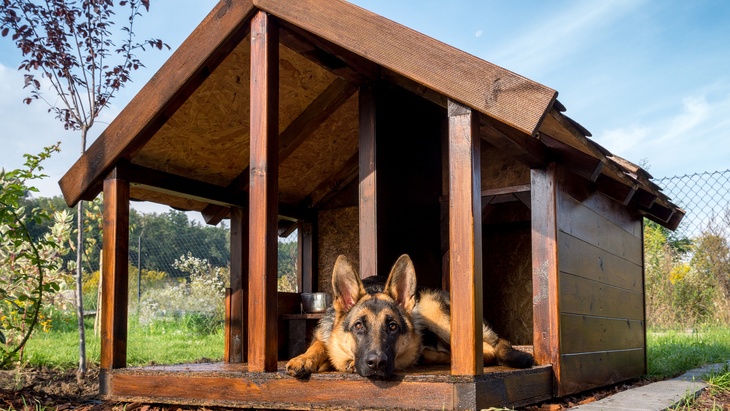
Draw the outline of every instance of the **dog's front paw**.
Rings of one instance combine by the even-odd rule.
[[[299,356],[290,360],[286,365],[286,372],[293,377],[300,379],[308,378],[311,374],[317,370],[317,367],[312,360],[307,358],[303,356]]]
[[[346,368],[346,372],[354,373],[356,372],[355,368],[355,364],[354,360],[349,360],[347,363]]]

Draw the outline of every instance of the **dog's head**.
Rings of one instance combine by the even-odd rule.
[[[332,281],[334,296],[333,307],[335,311],[335,322],[328,344],[330,359],[336,369],[354,371],[362,376],[377,379],[388,379],[396,369],[404,369],[414,364],[420,355],[421,345],[421,336],[415,326],[411,315],[416,303],[416,276],[412,262],[407,255],[403,255],[395,262],[382,292],[368,295],[358,274],[346,257],[341,256],[336,260]]]

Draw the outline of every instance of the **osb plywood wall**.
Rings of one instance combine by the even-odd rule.
[[[319,250],[318,271],[318,290],[332,292],[331,282],[334,263],[340,254],[347,256],[357,269],[359,265],[359,216],[358,207],[348,207],[335,209],[321,210],[318,214],[318,246]]]
[[[481,143],[481,183],[482,189],[490,189],[530,184],[530,168],[513,157],[507,156],[499,149],[484,142]]]

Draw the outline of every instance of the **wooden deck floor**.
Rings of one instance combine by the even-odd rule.
[[[334,372],[314,374],[309,380],[300,381],[286,375],[283,361],[275,373],[249,373],[245,364],[214,363],[115,369],[102,374],[102,392],[108,400],[131,402],[144,402],[214,406],[232,406],[244,408],[305,409],[414,409],[425,410],[478,409],[493,406],[516,406],[534,403],[552,397],[552,366],[539,366],[526,370],[517,370],[504,367],[486,367],[484,376],[472,377],[451,376],[447,367],[416,367],[409,372],[398,374],[390,381],[373,381],[355,374],[346,374]]]

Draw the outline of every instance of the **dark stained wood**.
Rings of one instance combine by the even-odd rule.
[[[521,131],[516,130],[498,122],[483,116],[481,123],[482,137],[488,142],[498,147],[507,154],[516,158],[521,162],[531,168],[537,168],[546,166],[550,160],[551,155],[543,143],[538,140],[531,135]]]
[[[360,273],[361,279],[377,275],[378,260],[377,249],[377,229],[378,225],[377,214],[377,185],[376,172],[377,168],[376,149],[376,92],[373,85],[364,85],[360,87],[359,98],[359,223]]]
[[[600,316],[612,318],[621,318],[635,320],[643,320],[644,313],[643,298],[641,292],[635,292],[589,280],[566,273],[560,273],[560,313]]]
[[[629,349],[631,350],[610,351],[582,354],[567,354],[562,356],[563,382],[559,388],[558,395],[562,396],[582,391],[596,387],[608,385],[633,378],[637,378],[645,373],[644,358],[644,349]]]
[[[488,367],[489,374],[477,377],[450,376],[446,367],[418,367],[398,375],[391,381],[372,381],[354,374],[330,372],[315,374],[307,381],[295,380],[284,373],[282,362],[277,373],[251,373],[244,364],[214,364],[188,364],[114,370],[108,377],[110,390],[105,399],[128,402],[148,402],[253,408],[300,409],[383,409],[424,410],[481,409],[496,406],[518,406],[545,399],[551,390],[550,381],[551,370],[549,366],[517,371],[504,367]]]
[[[507,194],[513,194],[523,192],[528,192],[531,190],[531,186],[528,183],[527,185],[511,186],[492,189],[487,189],[481,190],[482,197],[491,196],[497,196]]]
[[[121,158],[130,159],[160,128],[248,33],[248,21],[254,10],[251,0],[231,2],[220,2],[142,89],[62,178],[59,182],[67,204],[72,207],[81,199],[92,200],[101,190],[100,181]]]
[[[562,233],[559,236],[559,258],[561,271],[591,280],[635,292],[641,292],[643,288],[642,266],[631,262],[568,234]]]
[[[627,185],[603,174],[601,174],[596,180],[596,184],[599,191],[600,191],[624,205],[628,205],[638,188],[638,184],[632,182]]]
[[[643,349],[645,344],[644,333],[644,320],[633,320],[598,317],[583,315],[561,314],[561,326],[562,354],[571,354],[604,351],[611,351],[629,349]]]
[[[248,197],[245,191],[234,188],[236,187],[226,188],[161,171],[137,165],[130,165],[129,170],[130,185],[137,186],[156,192],[167,193],[178,196],[228,207],[232,205],[241,206],[247,203]]]
[[[559,275],[558,244],[558,195],[557,166],[553,163],[545,169],[531,169],[532,219],[532,251],[533,315],[534,319],[533,336],[534,356],[538,364],[552,364],[556,390],[561,382],[560,372],[560,328],[558,306],[559,293],[558,284]]]
[[[554,155],[555,159],[563,164],[569,169],[579,175],[591,181],[596,181],[600,175],[604,164],[600,159],[576,149],[573,147],[558,140],[546,133],[540,133],[539,136],[541,141],[550,148]]]
[[[249,281],[248,270],[249,236],[248,215],[243,208],[233,207],[231,211],[230,232],[230,291],[230,309],[227,313],[226,328],[228,335],[227,343],[230,349],[227,361],[234,363],[245,362],[248,350],[248,341],[246,324],[248,305],[248,285]]]
[[[309,222],[298,222],[298,257],[297,266],[299,271],[298,276],[298,291],[306,293],[313,292],[317,283],[316,273],[317,273],[316,261],[317,261],[315,248],[317,243],[316,236],[316,224]]]
[[[314,208],[318,208],[326,206],[329,202],[339,196],[339,194],[347,189],[359,176],[359,153],[356,153],[345,162],[341,168],[333,173],[329,178],[324,181],[311,193],[307,197],[302,205],[303,207]]]
[[[576,200],[567,195],[562,195],[559,204],[559,228],[563,232],[585,241],[635,264],[641,264],[642,258],[642,246],[641,239],[628,232]],[[636,225],[638,221],[631,224]]]
[[[103,307],[101,325],[101,345],[100,368],[107,370],[126,367],[127,342],[128,277],[129,225],[129,181],[125,163],[122,163],[109,174],[104,181],[103,214],[103,240],[102,273],[103,277],[101,303]]]
[[[535,131],[556,96],[555,91],[482,60],[344,1],[327,1],[307,0],[294,3],[282,0],[257,0],[256,6],[273,14],[302,29],[327,40],[359,56],[366,56],[369,60],[449,97],[455,98],[485,114],[530,135]],[[524,105],[525,100],[533,104]]]
[[[450,100],[448,109],[449,127],[449,162],[450,178],[449,201],[450,274],[451,314],[451,348],[452,352],[451,371],[452,375],[480,375],[483,371],[482,336],[482,259],[480,143],[478,114],[472,109]]]
[[[277,160],[278,120],[278,28],[273,18],[264,12],[258,12],[251,20],[251,137],[249,227],[249,264],[248,359],[250,371],[276,371],[277,363],[277,302],[276,298],[277,282],[277,210],[278,164]]]

